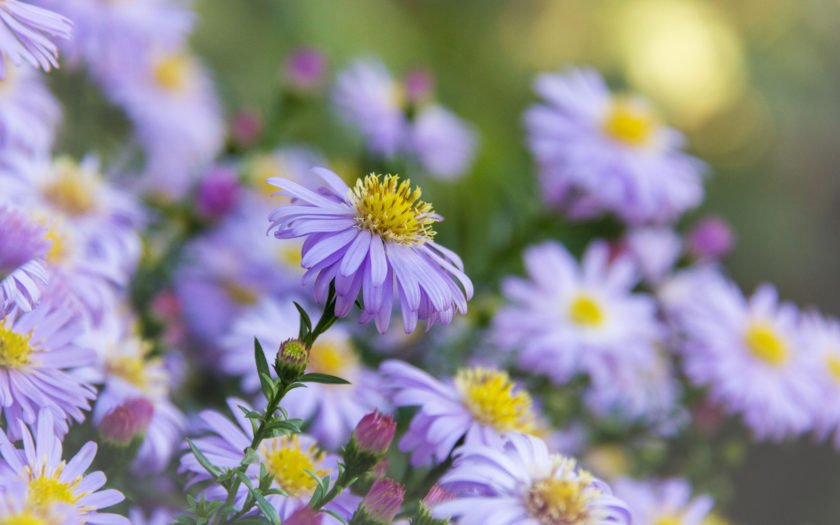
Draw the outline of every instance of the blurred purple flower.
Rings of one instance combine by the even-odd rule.
[[[327,70],[327,62],[325,56],[316,49],[303,48],[295,51],[288,58],[285,65],[285,71],[289,84],[295,89],[299,91],[307,91],[315,89],[321,86],[324,82]]]
[[[219,166],[212,169],[202,177],[198,186],[196,200],[197,213],[208,218],[217,219],[225,215],[235,207],[239,194],[239,182],[236,172],[230,167]]]
[[[716,261],[722,258],[730,252],[734,244],[734,233],[726,221],[717,217],[707,217],[696,224],[688,235],[686,242],[688,251],[698,259],[712,261]]]
[[[692,497],[692,491],[691,486],[687,480],[680,478],[646,481],[638,481],[630,479],[621,479],[614,482],[613,487],[616,495],[627,503],[633,514],[633,523],[642,524],[659,524],[704,525],[705,519],[709,516],[714,503],[711,497],[707,495]]]
[[[434,105],[423,108],[415,118],[411,128],[408,148],[417,158],[425,171],[434,176],[446,179],[456,178],[469,169],[474,156],[476,145],[476,133],[459,118],[441,106]]]
[[[0,4],[0,80],[6,76],[6,59],[17,65],[27,62],[33,67],[47,71],[58,66],[58,48],[53,39],[69,39],[73,25],[70,20],[52,11],[18,0],[3,0]]]

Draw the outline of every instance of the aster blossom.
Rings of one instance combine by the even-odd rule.
[[[460,525],[479,525],[491,522],[500,525],[629,525],[633,522],[627,505],[612,494],[608,485],[577,466],[573,459],[549,452],[544,442],[532,436],[512,434],[502,448],[479,445],[465,445],[458,449],[455,465],[441,480],[441,484],[455,494],[455,498],[432,507],[432,514],[440,518],[456,518]]]
[[[39,298],[48,280],[48,274],[45,265],[45,258],[50,244],[45,235],[47,230],[21,212],[10,207],[0,205],[0,315],[6,314],[12,307],[30,311]]]
[[[0,92],[0,149],[4,154],[3,168],[14,172],[16,164],[32,157],[47,156],[54,141],[56,129],[61,120],[61,106],[46,86],[44,77],[27,68],[17,68],[8,71],[2,81]]]
[[[500,446],[509,433],[536,434],[539,429],[539,422],[528,392],[517,388],[505,372],[484,368],[463,368],[451,379],[445,382],[438,381],[423,371],[401,361],[389,360],[379,366],[385,389],[395,407],[420,407],[399,444],[399,449],[411,453],[412,464],[416,466],[443,462],[463,436],[465,443]]]
[[[0,80],[6,75],[6,58],[16,65],[26,62],[33,67],[47,71],[58,66],[58,48],[53,38],[68,39],[73,25],[68,19],[52,11],[18,0],[4,0],[0,5]]]
[[[273,178],[268,181],[282,190],[278,193],[295,199],[291,204],[276,209],[269,217],[275,237],[282,239],[305,237],[301,265],[308,270],[304,276],[304,284],[313,284],[316,301],[324,302],[331,282],[335,282],[335,314],[341,318],[347,315],[362,292],[362,322],[373,319],[380,333],[387,331],[394,303],[399,303],[406,332],[413,332],[419,320],[426,321],[427,328],[437,323],[448,324],[457,312],[466,313],[467,302],[473,295],[473,284],[463,271],[463,263],[455,253],[434,242],[433,224],[441,219],[428,203],[420,201],[420,189],[411,190],[410,181],[401,181],[395,176],[369,175],[357,181],[352,190],[334,173],[324,168],[314,168],[313,173],[320,177],[325,184],[317,193],[287,179]]]
[[[611,94],[603,79],[593,70],[575,69],[566,73],[544,74],[537,77],[534,88],[545,101],[529,109],[525,117],[529,146],[537,161],[544,199],[551,205],[566,209],[573,215],[592,215],[605,211],[613,213],[628,223],[671,221],[701,201],[704,166],[700,161],[684,153],[684,139],[680,133],[661,124],[646,101],[638,96],[618,96]]]
[[[120,503],[125,497],[119,491],[111,489],[100,490],[107,480],[101,471],[86,473],[96,455],[97,445],[93,442],[86,443],[68,462],[63,459],[62,441],[54,432],[55,423],[50,412],[44,409],[38,414],[37,423],[32,427],[33,433],[22,421],[18,421],[18,433],[22,436],[23,450],[16,448],[4,433],[0,431],[0,455],[5,461],[4,480],[17,480],[27,485],[26,507],[41,515],[49,515],[53,509],[65,514],[70,514],[73,519],[72,523],[87,523],[105,525],[131,525],[126,518],[115,514],[100,512],[100,510]]]
[[[640,481],[629,479],[619,479],[613,483],[614,494],[625,501],[632,510],[633,522],[638,524],[687,525],[704,525],[714,505],[713,499],[707,495],[693,496],[691,486],[687,480],[678,478],[660,480]]]
[[[694,384],[707,387],[710,400],[730,413],[739,415],[758,439],[780,440],[812,429],[814,408],[820,401],[820,383],[809,378],[817,377],[814,354],[804,347],[799,322],[799,313],[793,305],[780,302],[773,286],[763,285],[749,298],[745,297],[733,282],[724,282],[694,296],[693,301],[679,317],[678,325],[683,334],[681,350],[685,372]]]
[[[835,318],[826,316],[814,311],[804,313],[801,326],[803,351],[808,352],[814,360],[814,375],[820,387],[822,401],[814,406],[815,434],[822,439],[830,437],[835,448],[840,449],[840,322]]]

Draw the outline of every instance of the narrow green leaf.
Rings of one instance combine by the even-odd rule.
[[[212,464],[206,456],[196,447],[194,443],[191,439],[187,438],[187,442],[193,454],[204,469],[215,479],[216,479],[220,476],[222,472],[219,468]]]
[[[299,340],[305,341],[312,330],[312,326],[310,317],[301,305],[297,302],[293,302],[300,315],[299,336]]]
[[[273,525],[280,525],[281,522],[276,510],[253,485],[248,477],[240,471],[238,475],[242,482],[246,485],[256,502],[257,506],[263,514],[269,521]]]
[[[267,400],[270,399],[274,389],[268,364],[262,347],[256,336],[254,339],[254,348],[255,360],[263,392]]]
[[[327,374],[317,373],[309,373],[300,377],[299,380],[301,382],[309,382],[327,384],[351,384],[350,382],[342,378],[335,376]]]

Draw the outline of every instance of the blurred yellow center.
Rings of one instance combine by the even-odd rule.
[[[340,376],[347,370],[356,366],[358,362],[358,358],[350,344],[346,342],[332,341],[322,340],[324,341],[314,343],[311,349],[308,366],[309,370],[313,372],[322,373],[331,375]]]
[[[603,123],[603,131],[613,139],[624,144],[636,147],[644,146],[648,144],[656,128],[656,121],[649,111],[625,101],[617,100],[612,105]]]
[[[51,264],[59,264],[66,259],[69,253],[67,241],[61,233],[56,229],[48,229],[44,236],[50,243],[50,247],[46,255],[46,260]]]
[[[121,355],[110,358],[108,364],[108,372],[140,388],[144,388],[148,384],[147,365],[143,357],[136,355]]]
[[[825,364],[827,369],[829,373],[835,381],[840,382],[840,358],[836,355],[828,355],[825,359]]]
[[[358,179],[350,195],[350,199],[356,210],[356,221],[359,227],[365,229],[387,241],[410,245],[424,242],[432,239],[435,233],[431,226],[439,219],[434,215],[431,205],[420,200],[421,192],[419,188],[411,189],[410,180],[399,182],[399,177],[392,175],[379,176],[371,173],[363,179]]]
[[[30,363],[30,356],[33,349],[30,343],[31,338],[31,334],[20,334],[13,331],[0,322],[0,367],[7,369],[20,369]]]
[[[545,525],[586,525],[591,522],[589,508],[592,498],[592,491],[587,488],[592,480],[591,475],[582,471],[577,478],[565,479],[552,476],[536,482],[531,487],[526,497],[526,507],[531,515]]]
[[[47,521],[29,512],[25,512],[23,513],[0,518],[0,525],[48,525]]]
[[[230,279],[222,283],[222,286],[229,298],[239,305],[252,305],[257,303],[259,299],[259,294],[247,286],[239,283],[232,279]]]
[[[282,264],[291,268],[298,268],[301,266],[302,256],[301,246],[295,243],[290,242],[288,243],[280,243],[281,247],[278,251],[278,259]]]
[[[748,329],[745,336],[745,342],[750,352],[756,357],[773,366],[778,366],[783,364],[789,359],[789,349],[786,342],[770,325],[763,323],[754,323]]]
[[[514,392],[515,385],[505,372],[481,368],[459,369],[455,379],[455,383],[465,405],[476,420],[492,427],[498,432],[503,433],[512,431],[533,434],[536,430],[531,398],[527,392],[523,391]]]
[[[260,154],[253,157],[250,162],[248,172],[251,176],[252,182],[259,190],[263,194],[268,197],[272,197],[274,193],[279,190],[267,182],[267,179],[277,177],[291,178],[284,171],[274,155],[270,154]]]
[[[92,176],[83,174],[76,164],[71,161],[58,161],[53,168],[56,172],[56,176],[42,191],[45,199],[68,215],[79,216],[87,213],[95,208],[95,180]]]
[[[52,476],[48,476],[42,471],[40,475],[36,477],[30,477],[28,488],[27,502],[30,507],[38,510],[50,508],[55,503],[73,505],[81,498],[81,494],[77,495],[73,491],[82,479],[78,478],[70,482],[64,482],[59,479],[62,471],[64,467],[59,467]]]
[[[318,468],[324,459],[324,453],[320,451],[313,445],[306,449],[302,449],[297,435],[274,438],[264,441],[261,450],[263,464],[279,486],[290,495],[294,497],[309,496],[314,490],[318,482],[306,471],[312,472],[321,477],[330,474],[328,470]]]
[[[670,515],[672,516],[665,516],[658,519],[652,525],[683,525],[683,520],[676,516]]]
[[[571,304],[569,308],[569,318],[577,325],[588,327],[594,327],[601,326],[604,322],[605,318],[604,311],[596,300],[590,296],[584,295],[579,295]]]
[[[182,91],[187,85],[190,77],[191,61],[190,56],[183,54],[172,54],[164,57],[158,60],[153,69],[153,77],[155,81],[160,87],[169,91]]]

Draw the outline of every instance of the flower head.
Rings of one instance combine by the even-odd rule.
[[[532,436],[513,434],[502,448],[479,445],[466,445],[459,449],[454,467],[440,481],[458,496],[433,507],[433,515],[442,518],[459,518],[459,523],[484,523],[491,519],[500,525],[619,525],[630,525],[632,521],[627,505],[611,494],[609,487],[586,471],[577,467],[574,460],[549,452],[544,442]]]
[[[364,416],[359,422],[353,432],[353,439],[355,439],[361,449],[377,454],[384,454],[389,448],[394,436],[396,429],[396,423],[391,416],[375,411]]]
[[[0,80],[0,149],[4,154],[4,164],[9,163],[13,172],[19,171],[18,163],[25,165],[29,157],[39,157],[48,155],[61,119],[61,106],[48,89],[42,76],[26,68],[16,68],[5,71],[5,77]]]
[[[386,478],[382,478],[375,481],[356,512],[358,514],[366,514],[372,522],[385,525],[392,523],[402,504],[405,496],[405,490],[403,486],[392,479]],[[359,523],[370,523],[370,521],[359,521]],[[351,519],[351,524],[356,516]]]
[[[536,91],[544,98],[544,102],[531,108],[525,117],[530,147],[539,165],[544,198],[550,204],[564,208],[574,215],[590,215],[608,210],[629,223],[669,221],[700,202],[703,193],[702,184],[703,164],[682,152],[684,140],[678,132],[662,125],[648,105],[641,98],[611,95],[601,76],[591,70],[573,70],[567,73],[541,74],[535,82]]]
[[[58,67],[58,48],[53,39],[69,39],[72,27],[70,20],[50,10],[18,0],[4,0],[0,5],[0,39],[4,43],[0,47],[0,80],[6,75],[5,59],[9,60],[16,65],[26,62],[33,67],[48,71],[54,67]]]
[[[336,301],[335,314],[342,318],[347,315],[361,294],[363,302],[363,321],[374,319],[379,332],[384,332],[389,324],[394,301],[399,301],[406,333],[414,330],[419,319],[431,326],[436,323],[449,324],[457,311],[464,314],[474,289],[457,255],[434,242],[433,224],[440,220],[429,204],[420,200],[420,191],[394,176],[369,175],[356,183],[352,190],[335,174],[323,168],[317,168],[312,171],[326,183],[320,194],[286,179],[269,179],[270,183],[282,189],[281,194],[297,199],[293,204],[276,209],[269,218],[275,237],[282,239],[304,237],[302,266],[308,270],[304,277],[304,283],[314,283],[316,300],[323,301],[331,282],[335,281]]]
[[[526,433],[536,433],[538,429],[537,417],[533,408],[531,397],[526,391],[518,389],[505,372],[482,368],[462,368],[453,379],[445,383],[436,380],[424,372],[400,361],[390,360],[382,364],[380,370],[394,406],[418,406],[419,410],[399,444],[400,450],[412,452],[412,464],[417,465],[427,464],[432,461],[441,462],[447,457],[457,442],[464,436],[466,443],[480,443],[490,445],[501,445],[503,437],[513,432]]]
[[[637,481],[629,479],[622,479],[615,482],[613,486],[616,495],[627,503],[632,510],[634,523],[661,525],[705,525],[705,519],[709,516],[713,506],[713,501],[711,497],[706,495],[692,497],[691,485],[686,480],[679,478],[651,481]]]
[[[19,211],[7,206],[0,205],[0,314],[4,314],[14,307],[23,310],[31,310],[45,288],[48,278],[45,260],[50,244],[45,235],[46,229]]]

